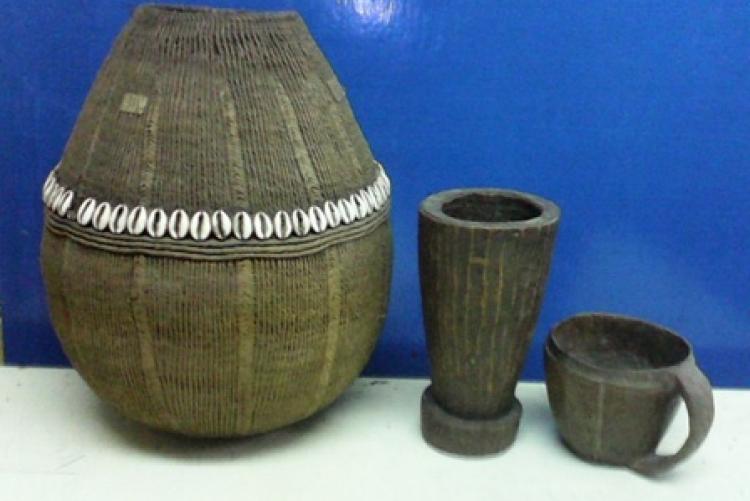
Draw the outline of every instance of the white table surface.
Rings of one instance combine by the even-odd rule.
[[[419,428],[419,399],[426,380],[390,379],[359,379],[331,408],[302,423],[277,432],[253,438],[228,441],[194,441],[154,432],[120,418],[93,395],[74,371],[68,369],[34,369],[0,368],[0,500],[232,500],[441,500],[530,500],[534,499],[577,500],[717,500],[750,499],[750,391],[716,390],[716,420],[709,438],[696,455],[659,480],[649,480],[624,469],[588,464],[576,458],[558,442],[542,383],[521,383],[516,392],[525,410],[516,443],[506,453],[482,458],[464,458],[441,453],[423,443]],[[674,450],[686,433],[686,416],[682,408],[659,450]]]

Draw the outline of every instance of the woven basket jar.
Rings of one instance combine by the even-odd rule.
[[[268,431],[307,417],[333,401],[363,369],[373,349],[385,316],[391,276],[390,184],[380,164],[375,161],[332,70],[297,14],[147,6],[138,8],[116,42],[93,85],[59,165],[51,173],[42,189],[46,210],[41,259],[53,324],[70,360],[93,390],[125,415],[153,427],[195,436],[236,436]]]

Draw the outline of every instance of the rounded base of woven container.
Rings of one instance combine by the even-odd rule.
[[[464,455],[483,455],[501,452],[512,445],[516,437],[522,412],[521,403],[515,397],[510,409],[503,415],[490,419],[465,419],[449,413],[436,402],[431,391],[431,387],[427,387],[423,393],[421,403],[421,427],[424,440],[436,448],[452,453]]]
[[[238,428],[219,430],[201,425],[195,425],[189,418],[177,423],[172,419],[155,418],[151,415],[145,415],[122,407],[119,402],[112,401],[107,396],[94,391],[113,411],[132,423],[136,426],[141,426],[153,431],[173,436],[177,439],[192,440],[227,440],[248,438],[280,430],[310,419],[314,420],[320,414],[335,403],[340,396],[357,378],[359,374],[355,374],[350,379],[338,381],[336,386],[324,400],[318,402],[316,407],[306,412],[295,415],[291,414],[275,421],[272,425],[260,426],[242,429]]]
[[[309,256],[283,259],[251,259],[211,262],[119,254],[86,247],[70,239],[45,230],[42,248],[42,260],[53,326],[70,361],[94,392],[126,417],[156,429],[197,437],[240,437],[266,432],[303,420],[333,402],[361,372],[372,353],[384,321],[390,278],[391,236],[387,222],[360,239],[341,243]]]

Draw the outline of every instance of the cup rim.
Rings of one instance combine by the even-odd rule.
[[[661,372],[670,371],[694,359],[693,349],[688,340],[671,329],[656,323],[632,316],[603,312],[583,312],[564,319],[553,326],[544,347],[549,354],[569,360],[593,373],[616,375],[646,375]],[[562,328],[585,319],[591,318],[619,322],[627,326],[633,327],[637,326],[646,327],[662,335],[668,336],[685,346],[685,355],[675,362],[654,367],[637,368],[603,367],[574,354],[560,346],[558,336]]]
[[[493,230],[537,228],[556,224],[560,217],[560,208],[551,201],[536,195],[519,191],[507,189],[484,187],[476,188],[459,188],[442,191],[433,194],[424,199],[420,207],[421,214],[439,223],[471,229],[484,229]],[[534,217],[520,220],[484,221],[454,217],[444,211],[444,206],[461,198],[475,195],[502,198],[531,205],[540,213]]]

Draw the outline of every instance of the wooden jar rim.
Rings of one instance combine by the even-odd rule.
[[[440,224],[469,229],[488,230],[522,230],[530,228],[539,228],[557,224],[560,217],[560,208],[554,203],[541,197],[528,193],[512,190],[493,188],[459,188],[436,193],[426,198],[421,204],[420,213],[424,216]],[[466,218],[457,217],[446,209],[449,205],[468,197],[479,197],[494,198],[516,204],[524,204],[534,209],[534,215],[518,219]]]

